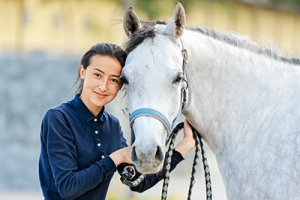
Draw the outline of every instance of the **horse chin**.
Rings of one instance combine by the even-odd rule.
[[[150,164],[145,164],[141,166],[140,164],[140,166],[136,166],[137,169],[140,173],[145,174],[152,174],[160,172],[162,169],[162,164],[158,165],[152,165],[149,163]]]

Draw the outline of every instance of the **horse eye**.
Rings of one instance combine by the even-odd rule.
[[[173,81],[174,84],[181,82],[183,78],[182,74],[181,74],[177,75],[177,76]]]
[[[128,81],[125,76],[122,75],[120,78],[123,83],[123,84],[128,85]]]

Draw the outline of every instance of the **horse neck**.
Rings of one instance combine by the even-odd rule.
[[[183,36],[182,39],[189,53],[188,68],[191,77],[192,87],[192,102],[190,110],[184,110],[184,115],[195,127],[201,134],[215,154],[222,151],[229,146],[233,149],[236,144],[246,137],[250,140],[254,140],[246,133],[256,131],[256,127],[251,127],[251,124],[259,125],[259,116],[263,114],[266,108],[271,109],[273,108],[267,105],[274,103],[284,95],[284,89],[281,85],[289,80],[279,74],[286,73],[288,67],[285,63],[276,61],[254,52],[231,45],[200,34],[191,33]],[[276,92],[279,88],[282,92]]]

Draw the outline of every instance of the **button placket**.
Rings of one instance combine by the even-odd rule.
[[[100,148],[101,144],[99,136],[99,132],[98,129],[99,131],[98,124],[99,123],[96,123],[95,129],[96,129],[94,133],[95,133],[96,137],[95,135],[96,139],[98,148],[99,146]],[[97,117],[96,119],[95,117],[94,122],[97,122],[98,121]]]

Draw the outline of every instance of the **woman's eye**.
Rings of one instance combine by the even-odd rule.
[[[97,77],[101,77],[101,74],[97,73],[93,74]]]
[[[121,80],[117,78],[112,78],[111,80],[110,78],[111,84],[116,85],[120,85],[121,84]]]

